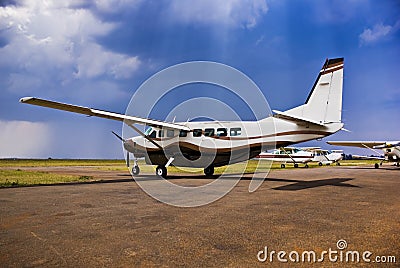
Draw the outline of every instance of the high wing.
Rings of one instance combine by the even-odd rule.
[[[332,145],[343,146],[347,146],[365,148],[376,148],[376,149],[394,146],[396,146],[400,143],[397,141],[393,142],[385,141],[327,141],[328,144]]]
[[[61,110],[98,117],[125,122],[129,125],[136,124],[148,125],[153,127],[170,129],[190,131],[190,128],[176,123],[172,123],[166,122],[150,119],[137,117],[106,111],[91,108],[80,106],[63,103],[32,97],[25,97],[20,99],[20,103],[24,103],[51,108]]]

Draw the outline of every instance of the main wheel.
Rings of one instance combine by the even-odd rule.
[[[374,165],[375,169],[377,169],[379,168],[379,164],[377,163],[375,163],[375,167]]]
[[[214,167],[212,166],[210,166],[204,169],[204,174],[207,176],[212,176],[214,173]]]
[[[318,165],[321,166],[323,165],[322,162],[319,162]]]
[[[398,163],[397,161],[396,166],[399,167],[400,165],[399,161]]]
[[[165,166],[159,165],[158,167],[157,165],[156,171],[156,175],[157,175],[163,178],[166,178],[167,174],[167,168]]]
[[[340,162],[336,162],[336,165],[339,166],[340,166]]]
[[[298,164],[296,162],[294,165],[295,168],[298,168]]]
[[[305,168],[309,168],[308,164],[305,164]]]
[[[285,168],[285,164],[281,164],[281,168]]]
[[[135,175],[139,175],[140,171],[140,170],[139,166],[136,165],[132,167],[132,174]]]

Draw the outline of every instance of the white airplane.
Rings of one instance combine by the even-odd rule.
[[[199,122],[166,122],[116,113],[85,107],[51,101],[33,97],[22,97],[19,102],[88,115],[122,121],[138,132],[141,136],[125,139],[120,137],[126,150],[134,155],[133,175],[138,175],[140,170],[136,158],[144,157],[147,164],[157,165],[156,174],[162,177],[167,177],[167,167],[170,165],[186,167],[202,167],[206,175],[214,174],[214,168],[247,160],[253,158],[265,150],[286,146],[331,135],[342,129],[343,125],[341,121],[343,77],[344,58],[337,58],[326,60],[305,103],[304,104],[283,112],[274,110],[275,115],[256,121],[229,121],[221,122],[217,121]],[[144,133],[134,124],[140,124],[150,126]],[[129,167],[129,160],[127,156],[127,164]]]
[[[288,162],[292,162],[297,169],[299,163],[304,164],[307,169],[308,167],[308,162],[311,162],[314,156],[311,152],[301,149],[303,148],[291,147],[275,149],[271,152],[266,151],[261,153],[254,158],[258,159],[276,162],[281,162],[281,168],[285,168]]]
[[[288,162],[292,162],[297,169],[299,163],[304,164],[307,169],[308,167],[308,162],[318,162],[319,166],[325,165],[329,165],[336,162],[339,166],[339,161],[343,159],[342,150],[335,150],[331,151],[327,150],[323,150],[319,147],[286,147],[282,148],[276,149],[271,152],[263,152],[256,156],[256,159],[272,161],[277,162],[281,162],[281,168],[285,168]]]
[[[400,166],[399,161],[400,163],[400,141],[328,141],[327,143],[332,145],[341,146],[347,146],[365,148],[369,149],[382,156],[383,157],[378,157],[358,156],[359,158],[380,160],[380,163],[375,163],[375,168],[379,168],[380,165],[382,165],[383,161],[395,162],[396,166]],[[380,149],[384,151],[383,155],[375,149]]]
[[[319,167],[320,166],[325,165],[329,165],[333,163],[337,163],[335,164],[340,165],[339,161],[343,159],[343,150],[324,150],[320,148],[312,148],[310,149],[305,149],[312,152],[314,156],[311,162],[318,162]]]

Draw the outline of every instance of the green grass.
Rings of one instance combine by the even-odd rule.
[[[38,171],[26,171],[19,169],[13,169],[1,170],[0,168],[0,187],[6,187],[23,186],[32,185],[55,184],[73,182],[77,182],[90,181],[94,177],[88,176],[64,175]]]
[[[110,171],[127,171],[124,160],[110,160],[60,159],[28,159],[4,160],[0,160],[0,187],[7,187],[33,185],[52,184],[92,181],[97,179],[91,176],[81,175],[74,175],[58,174],[40,171],[32,171],[20,170],[24,168],[35,167],[82,166],[89,166],[95,169]],[[267,172],[270,166],[272,170],[281,170],[280,163],[271,163],[264,160],[250,160],[245,162],[222,167],[215,168],[215,174],[228,174],[243,173]],[[174,167],[172,166],[168,168],[168,174],[172,175],[185,173],[198,174],[203,174],[203,169],[199,168],[190,168]],[[372,166],[377,162],[374,160],[344,160],[340,162],[342,166],[349,166],[368,165]],[[139,164],[142,173],[155,174],[155,166],[146,165],[144,161],[140,159]],[[293,164],[287,163],[285,169],[294,169]],[[308,163],[310,168],[318,167],[318,163]],[[299,168],[303,168],[304,164],[299,164]]]
[[[107,166],[124,165],[125,161],[123,160],[113,160],[91,159],[14,159],[0,159],[0,167],[36,167],[59,166]]]

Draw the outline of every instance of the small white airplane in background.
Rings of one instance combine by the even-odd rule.
[[[382,165],[383,161],[395,162],[396,166],[400,166],[399,161],[400,163],[400,141],[328,141],[327,143],[332,145],[339,146],[347,146],[365,148],[369,149],[378,154],[382,156],[382,157],[357,156],[358,158],[367,159],[380,160],[380,163],[375,163],[375,168],[379,168],[380,165]],[[383,154],[375,149],[380,149],[384,152]]]
[[[314,157],[312,153],[296,147],[282,147],[278,149],[275,149],[271,152],[266,151],[261,153],[254,158],[258,159],[276,162],[281,162],[281,168],[285,168],[288,162],[292,162],[297,169],[299,163],[304,164],[307,169],[309,167],[307,163],[311,161]]]
[[[202,167],[206,175],[212,175],[215,167],[241,162],[253,158],[265,150],[276,148],[311,140],[318,139],[331,135],[342,129],[343,125],[341,121],[344,58],[326,60],[305,103],[292,109],[282,112],[274,110],[275,115],[256,121],[229,121],[221,122],[217,121],[199,122],[167,122],[143,118],[79,106],[30,97],[21,98],[19,102],[92,116],[121,121],[131,127],[141,135],[136,137],[126,139],[119,136],[128,154],[133,153],[135,163],[132,169],[132,175],[138,175],[140,170],[135,158],[144,157],[147,164],[157,165],[156,174],[162,177],[167,177],[167,167],[170,165],[186,167]],[[144,133],[134,124],[140,124],[150,126]],[[127,156],[127,164],[129,167],[129,161]]]
[[[256,159],[272,161],[277,162],[281,162],[281,168],[285,168],[288,162],[292,162],[297,169],[298,164],[305,164],[304,167],[308,168],[308,162],[318,162],[319,166],[325,165],[329,165],[335,163],[340,166],[339,161],[343,159],[343,150],[335,150],[331,151],[327,150],[323,150],[319,147],[286,147],[282,148],[276,149],[271,152],[263,152],[256,156]]]
[[[314,157],[311,162],[318,162],[319,167],[320,166],[325,165],[329,165],[333,163],[337,163],[335,164],[340,165],[339,161],[343,159],[343,150],[324,150],[320,148],[310,148],[312,149],[307,149],[305,150],[310,150],[314,155]]]

